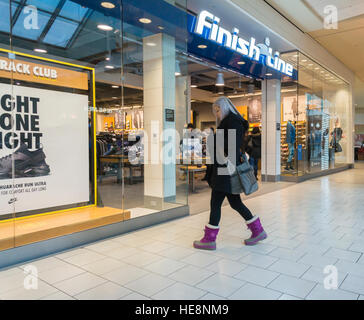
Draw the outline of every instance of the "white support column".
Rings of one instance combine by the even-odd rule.
[[[262,174],[262,181],[279,181],[281,172],[281,132],[280,128],[281,118],[281,82],[278,80],[272,79],[274,80],[268,80],[262,81],[262,162],[261,166]]]
[[[169,109],[175,111],[176,98],[175,63],[175,39],[165,34],[156,34],[143,39],[144,103],[144,115],[145,131],[148,137],[148,160],[144,167],[144,186],[145,206],[151,208],[162,209],[164,201],[174,201],[176,194],[175,146],[175,136],[172,134],[169,142],[162,142],[162,135],[164,130],[171,129],[170,132],[175,132],[175,121],[171,122],[166,122],[165,109]],[[167,159],[169,163],[165,163]]]

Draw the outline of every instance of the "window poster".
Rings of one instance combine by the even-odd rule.
[[[261,123],[262,117],[262,106],[261,99],[253,99],[250,104],[249,107],[249,123]]]
[[[305,121],[306,119],[306,97],[304,96],[298,96],[298,100],[296,94],[295,96],[285,97],[283,99],[283,122],[287,122],[288,120],[295,121]]]
[[[88,96],[84,95],[41,89],[4,84],[0,84],[0,215],[3,215],[82,203],[89,201],[89,161]]]

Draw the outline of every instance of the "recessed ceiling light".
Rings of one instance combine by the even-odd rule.
[[[114,28],[108,25],[100,24],[96,26],[98,27],[97,28],[104,31],[112,31],[113,29]]]
[[[305,59],[303,59],[302,62],[307,62],[307,60]]]
[[[118,97],[111,97],[114,99],[118,99]]]
[[[266,76],[272,76],[272,74],[271,73],[267,73]]]
[[[105,68],[110,69],[114,69],[114,66],[110,65],[106,65]]]
[[[156,44],[152,42],[147,42],[146,45],[149,46],[153,47],[157,45]]]
[[[108,9],[112,9],[116,7],[115,6],[113,3],[109,2],[103,2],[102,1],[101,6]]]
[[[40,53],[47,53],[47,50],[38,48],[35,48],[34,51]]]
[[[240,61],[236,64],[243,65],[246,63],[244,61]]]
[[[208,47],[205,45],[198,45],[198,48],[202,49],[206,49]]]
[[[105,59],[106,61],[110,61],[110,57],[106,57]]]
[[[175,76],[180,76],[182,74],[179,72],[175,72]]]
[[[147,18],[141,18],[138,20],[142,23],[147,24],[149,24],[153,21]]]
[[[119,88],[119,86],[113,85],[112,84],[112,88]]]
[[[197,88],[197,85],[191,85],[191,88]]]
[[[158,29],[163,30],[164,30],[164,27],[162,26],[158,26]]]

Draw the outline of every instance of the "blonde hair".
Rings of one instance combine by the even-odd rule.
[[[226,97],[219,97],[213,104],[212,109],[217,121],[218,126],[222,120],[231,112],[235,114],[236,115],[241,117],[240,114],[230,99]],[[216,116],[216,114],[214,108],[216,106],[218,106],[220,108],[221,114],[222,115],[220,120]]]

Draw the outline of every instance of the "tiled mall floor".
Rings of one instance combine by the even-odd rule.
[[[249,235],[239,215],[229,208],[223,208],[223,215],[218,242],[218,250],[214,252],[197,251],[192,248],[192,241],[201,237],[203,226],[209,216],[207,212],[149,228],[27,263],[37,267],[39,279],[38,290],[26,290],[23,285],[25,276],[23,269],[27,264],[0,271],[0,299],[240,299],[364,299],[364,164],[358,164],[356,169],[299,184],[245,201],[249,208],[261,217],[269,236],[263,243],[253,247],[245,247],[241,240]],[[324,278],[334,273],[324,274],[324,267],[334,265],[338,272],[338,290],[327,290],[324,286]]]

